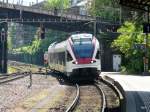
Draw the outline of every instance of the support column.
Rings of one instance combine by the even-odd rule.
[[[96,37],[97,31],[97,25],[96,12],[95,12],[94,16],[93,29],[94,36]],[[96,11],[96,0],[94,0],[94,8]]]
[[[145,42],[146,46],[145,55],[145,72],[148,73],[148,67],[149,69],[148,65],[149,61],[149,57],[148,53],[149,55],[148,50],[148,37],[149,33],[146,33],[146,38]],[[150,21],[149,15],[150,11],[150,7],[148,7],[148,11],[147,16],[148,17],[147,19],[148,25]]]
[[[7,73],[7,59],[8,61],[7,56],[7,32],[8,28],[7,24],[8,26],[7,22],[0,22],[0,73]]]
[[[96,16],[93,24],[93,31],[94,29],[93,33],[94,31],[94,35],[96,38],[97,30],[97,23]]]

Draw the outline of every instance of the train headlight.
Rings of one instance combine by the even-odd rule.
[[[76,64],[78,64],[77,60],[75,63]]]
[[[95,63],[96,61],[97,60],[92,60],[91,63]]]
[[[76,61],[74,62],[72,63],[74,64],[78,64],[78,62]]]
[[[94,61],[91,61],[91,63],[94,63]]]

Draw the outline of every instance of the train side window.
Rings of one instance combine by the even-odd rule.
[[[64,66],[65,64],[65,52],[63,52],[62,55],[62,60]]]
[[[100,51],[98,50],[96,55],[96,59],[100,59]]]
[[[67,61],[72,61],[73,60],[71,55],[67,50]]]
[[[59,55],[59,64],[64,65],[65,65],[65,52],[60,52]]]

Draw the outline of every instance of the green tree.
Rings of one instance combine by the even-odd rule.
[[[45,9],[56,9],[54,8],[59,9],[65,9],[69,7],[69,0],[47,0],[44,6]]]
[[[144,50],[139,49],[135,49],[134,46],[136,44],[144,44],[144,40],[145,36],[142,32],[142,25],[131,22],[125,22],[123,26],[122,27],[118,29],[118,31],[120,34],[120,35],[117,39],[113,41],[112,46],[113,47],[120,51],[124,56],[125,58],[123,65],[126,67],[127,71],[132,72],[142,72],[143,70],[143,62]],[[150,43],[149,44],[150,46]]]
[[[119,16],[120,10],[117,5],[113,4],[115,3],[111,1],[113,0],[93,0],[91,4],[91,6],[89,6],[89,11],[90,15],[94,16],[98,16],[105,19],[119,19]]]

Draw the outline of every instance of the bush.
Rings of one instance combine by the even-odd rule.
[[[120,26],[122,27],[118,29],[118,32],[121,33],[119,37],[115,40],[112,43],[112,47],[120,51],[124,56],[123,66],[126,67],[122,70],[124,71],[125,70],[129,72],[131,72],[138,73],[143,71],[143,64],[144,50],[140,49],[135,49],[134,46],[136,44],[144,44],[144,41],[145,35],[143,35],[142,30],[142,25],[137,24],[132,22],[125,22],[123,26]],[[137,33],[134,33],[135,32]]]

